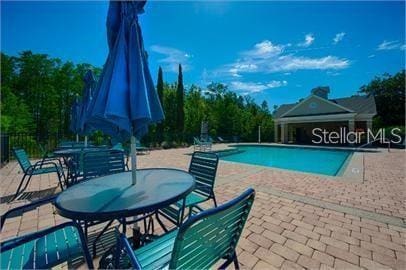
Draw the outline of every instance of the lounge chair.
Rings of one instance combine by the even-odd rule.
[[[150,149],[148,147],[142,146],[140,142],[138,140],[136,143],[136,149],[137,153],[148,154],[150,153]]]
[[[217,207],[217,202],[215,196],[214,187],[219,158],[216,153],[199,152],[195,152],[192,157],[189,167],[189,173],[195,177],[195,189],[186,197],[185,206],[189,211],[188,213],[190,218],[194,210],[199,211],[203,211],[203,209],[198,205],[209,200],[212,200],[215,207]],[[183,219],[182,212],[183,214],[183,200],[177,203],[161,209],[155,214],[158,222],[164,230],[168,231],[158,216],[162,216],[168,220],[176,226],[180,225]]]
[[[123,250],[128,257],[129,261],[122,260],[120,265],[115,265],[115,268],[126,268],[131,267],[135,269],[210,269],[221,260],[226,260],[220,265],[219,269],[224,269],[233,262],[235,269],[239,269],[239,265],[236,252],[235,250],[247,219],[254,200],[255,194],[254,189],[248,189],[238,197],[216,208],[210,209],[192,217],[178,228],[161,236],[152,242],[134,251],[129,241],[124,234],[120,234],[119,245],[117,249],[116,258]]]
[[[13,199],[17,198],[18,195],[26,189],[33,175],[38,175],[52,173],[56,173],[58,177],[59,184],[62,190],[64,189],[62,179],[67,185],[67,181],[63,169],[62,164],[59,159],[55,159],[51,158],[43,159],[39,161],[32,165],[29,158],[24,149],[18,148],[13,148],[13,153],[17,160],[24,174],[18,187]],[[22,188],[23,183],[28,175],[28,178],[24,187]]]
[[[223,139],[223,138],[219,136],[217,137],[218,141],[218,142],[223,143],[228,143],[228,141]]]
[[[65,262],[71,262],[83,256],[89,269],[93,269],[93,264],[85,240],[85,238],[79,225],[73,222],[67,222],[53,227],[5,241],[0,244],[1,269],[50,269]],[[0,230],[2,229],[6,219],[22,215],[25,212],[34,210],[47,203],[53,202],[56,196],[37,201],[33,203],[12,209],[5,213],[1,218],[1,225]]]
[[[207,151],[211,151],[212,143],[211,141],[203,141],[196,137],[194,137],[194,151],[203,151],[203,152]]]

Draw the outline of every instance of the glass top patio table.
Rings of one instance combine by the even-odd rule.
[[[89,221],[118,219],[137,215],[150,212],[179,201],[192,191],[195,185],[194,176],[182,170],[165,168],[153,168],[151,169],[143,169],[137,170],[137,181],[136,185],[132,185],[131,171],[112,175],[104,176],[80,183],[60,193],[56,199],[55,204],[58,213],[62,216],[75,220],[82,220]]]
[[[87,147],[85,148],[68,148],[55,150],[53,153],[54,155],[59,156],[65,157],[72,156],[79,154],[82,152],[93,151],[99,151],[108,149],[109,148],[99,147]]]

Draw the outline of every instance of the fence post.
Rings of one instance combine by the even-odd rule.
[[[1,165],[2,165],[7,162],[9,162],[9,156],[10,152],[9,145],[9,135],[7,134],[1,134]]]

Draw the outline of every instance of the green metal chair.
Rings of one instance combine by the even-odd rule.
[[[72,179],[70,185],[72,185],[82,181],[111,174],[123,172],[125,171],[124,154],[123,150],[111,149],[100,149],[96,151],[82,151],[69,160],[68,163],[72,175]]]
[[[129,241],[124,234],[120,234],[119,248],[117,250],[121,253],[124,249],[124,259],[116,261],[121,263],[115,268],[128,268],[128,258],[130,265],[135,269],[207,269],[211,267],[221,260],[225,260],[219,269],[223,269],[232,263],[234,263],[235,268],[239,270],[239,266],[235,249],[247,219],[254,200],[255,194],[254,189],[248,189],[238,197],[218,207],[204,211],[194,216],[189,219],[177,229],[163,235],[152,242],[134,251]]]
[[[190,217],[194,210],[202,211],[203,209],[198,205],[209,200],[213,201],[215,208],[217,204],[214,191],[214,187],[219,159],[217,153],[203,152],[194,152],[189,167],[189,171],[195,178],[195,190],[186,197],[185,206],[189,211],[189,215]],[[159,217],[162,216],[178,227],[184,218],[181,216],[182,210],[182,202],[178,202],[178,203],[164,208],[157,211],[156,216],[158,222],[165,231],[168,231]]]
[[[83,152],[83,176],[84,180],[88,180],[92,178],[99,177],[112,174],[124,172],[125,171],[124,152],[120,150],[110,150],[105,150],[95,151]]]
[[[71,262],[83,256],[89,269],[93,269],[93,263],[86,245],[84,236],[79,225],[73,222],[68,222],[50,228],[5,241],[0,244],[1,269],[49,269],[58,265],[64,262]],[[47,203],[53,202],[56,197],[51,197],[46,199],[40,200],[30,204],[15,208],[5,213],[1,218],[1,229],[2,229],[6,219],[22,215],[24,212],[31,211]]]
[[[13,198],[15,199],[22,192],[26,189],[33,175],[38,175],[52,173],[56,173],[58,177],[59,184],[62,190],[64,189],[63,185],[62,180],[66,183],[66,179],[61,162],[57,159],[43,159],[39,161],[34,164],[31,163],[27,154],[24,149],[20,148],[13,148],[13,153],[17,160],[24,174],[22,179]],[[24,182],[27,176],[28,176],[25,186],[22,188]]]
[[[125,167],[128,172],[129,169],[129,165],[130,150],[126,147],[124,147],[122,143],[116,143],[109,149],[114,150],[119,150],[124,152],[125,158]]]
[[[125,172],[124,151],[120,150],[110,149],[105,150],[84,152],[80,155],[79,167],[78,171],[79,176],[76,176],[76,182],[84,181],[103,176],[108,175]],[[107,223],[103,228],[98,234],[93,241],[93,253],[96,254],[97,246],[96,248],[96,243],[112,224],[114,220],[103,220],[99,221],[94,221],[90,222],[80,221],[79,222],[83,227],[86,238],[88,234],[88,228],[102,223]]]

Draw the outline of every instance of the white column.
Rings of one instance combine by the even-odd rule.
[[[348,121],[348,132],[354,132],[355,130],[355,123],[353,119],[352,119]],[[347,137],[352,141],[356,139],[354,138],[356,137],[352,136]],[[350,143],[350,145],[353,145],[353,143]]]
[[[282,143],[286,143],[286,125],[285,123],[281,123],[281,139]]]
[[[368,120],[366,122],[367,131],[366,131],[367,133],[369,129],[370,130],[372,131],[372,119]]]
[[[278,123],[276,122],[274,122],[274,142],[277,143],[278,143]]]

